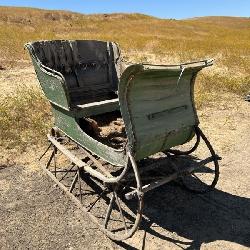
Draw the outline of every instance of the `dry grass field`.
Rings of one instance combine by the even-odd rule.
[[[9,147],[22,146],[32,145],[41,138],[51,122],[48,118],[49,108],[36,84],[32,85],[30,83],[34,82],[34,78],[26,78],[27,71],[22,71],[18,74],[19,70],[31,67],[27,52],[22,48],[27,41],[47,39],[88,39],[111,40],[118,42],[122,49],[124,61],[158,63],[168,64],[207,58],[215,58],[215,65],[211,68],[206,70],[199,76],[196,87],[196,98],[198,107],[219,98],[222,92],[231,92],[244,96],[250,89],[250,45],[249,41],[250,35],[250,18],[220,17],[207,17],[184,20],[166,20],[139,14],[117,14],[85,15],[62,11],[53,11],[24,8],[0,7],[0,69],[1,88],[0,109],[1,115],[0,120],[1,144]],[[5,96],[5,88],[15,90],[11,95]],[[11,80],[9,70],[18,77]],[[30,109],[31,103],[35,104],[31,114]],[[45,105],[47,109],[41,109]]]
[[[63,11],[53,11],[25,8],[0,7],[0,222],[0,249],[144,249],[249,249],[250,245],[249,191],[250,103],[244,101],[243,97],[250,92],[250,18],[222,17],[203,17],[183,20],[161,19],[140,14],[107,14],[85,15]],[[189,194],[176,185],[171,183],[156,191],[149,194],[146,198],[145,214],[147,219],[134,237],[118,244],[109,240],[64,196],[53,185],[37,166],[36,160],[46,143],[46,135],[53,122],[50,107],[40,89],[29,57],[23,46],[27,41],[47,39],[91,39],[116,41],[121,45],[124,62],[141,62],[169,64],[208,58],[215,58],[215,64],[201,73],[196,81],[195,97],[202,128],[206,132],[216,151],[222,157],[219,183],[214,191],[203,196]]]

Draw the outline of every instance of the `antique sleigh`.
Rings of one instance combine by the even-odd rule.
[[[54,118],[54,126],[48,136],[49,146],[39,160],[46,172],[56,183],[100,228],[107,236],[114,240],[123,240],[133,235],[139,226],[143,213],[143,204],[144,194],[171,181],[178,181],[190,191],[201,193],[211,190],[217,183],[219,175],[218,157],[215,153],[211,145],[199,127],[199,123],[194,103],[194,87],[195,79],[199,71],[213,64],[213,60],[207,60],[176,65],[160,65],[136,64],[125,67],[122,63],[119,46],[113,42],[94,41],[56,40],[31,42],[25,45],[29,52],[41,87],[51,106]],[[211,154],[203,159],[190,156],[198,147],[202,139]],[[212,176],[208,183],[199,176]],[[193,145],[189,149],[185,149],[184,145],[190,145],[190,141]]]

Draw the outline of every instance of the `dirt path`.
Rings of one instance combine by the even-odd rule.
[[[218,154],[223,158],[220,164],[221,168],[220,180],[215,191],[202,196],[188,193],[175,184],[171,183],[146,195],[144,213],[147,220],[143,221],[141,229],[130,239],[124,242],[117,244],[106,238],[85,215],[81,213],[59,189],[53,187],[53,183],[40,169],[24,165],[16,165],[10,166],[2,161],[0,165],[0,249],[119,249],[139,249],[143,247],[147,249],[248,249],[250,245],[250,186],[249,182],[250,170],[250,103],[244,101],[238,97],[231,95],[223,95],[218,103],[199,111],[201,126],[210,139]],[[28,72],[27,77],[34,81],[32,74]]]
[[[19,86],[26,85],[37,86],[37,81],[34,70],[33,70],[32,66],[28,67],[27,66],[22,69],[1,70],[0,71],[0,86],[1,94],[6,95],[7,95],[14,91]]]

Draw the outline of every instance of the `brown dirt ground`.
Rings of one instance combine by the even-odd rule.
[[[144,221],[139,231],[131,238],[118,244],[106,238],[86,216],[57,188],[53,188],[53,182],[34,163],[34,156],[39,153],[38,150],[24,153],[19,160],[14,160],[10,153],[0,152],[0,249],[110,249],[248,249],[250,245],[250,186],[249,181],[250,167],[250,104],[239,97],[231,94],[223,94],[220,99],[199,111],[201,126],[219,155],[223,158],[220,164],[220,179],[214,191],[204,195],[197,195],[191,194],[172,183],[164,186],[146,195],[144,213],[148,221]],[[33,71],[25,68],[19,72],[13,71],[0,71],[0,87],[7,86],[11,90],[13,86],[27,82],[35,83]]]

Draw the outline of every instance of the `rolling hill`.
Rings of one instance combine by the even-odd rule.
[[[0,65],[7,67],[16,65],[18,61],[23,60],[28,58],[23,49],[23,44],[30,40],[51,39],[88,39],[111,40],[118,42],[121,46],[127,60],[146,61],[159,61],[164,62],[189,60],[207,57],[213,57],[218,58],[220,63],[224,65],[241,67],[241,71],[248,70],[250,50],[250,18],[224,17],[205,17],[182,20],[166,19],[161,19],[140,14],[126,14],[122,13],[114,14],[106,14],[86,15],[64,11],[53,11],[27,8],[5,7],[0,7]]]

